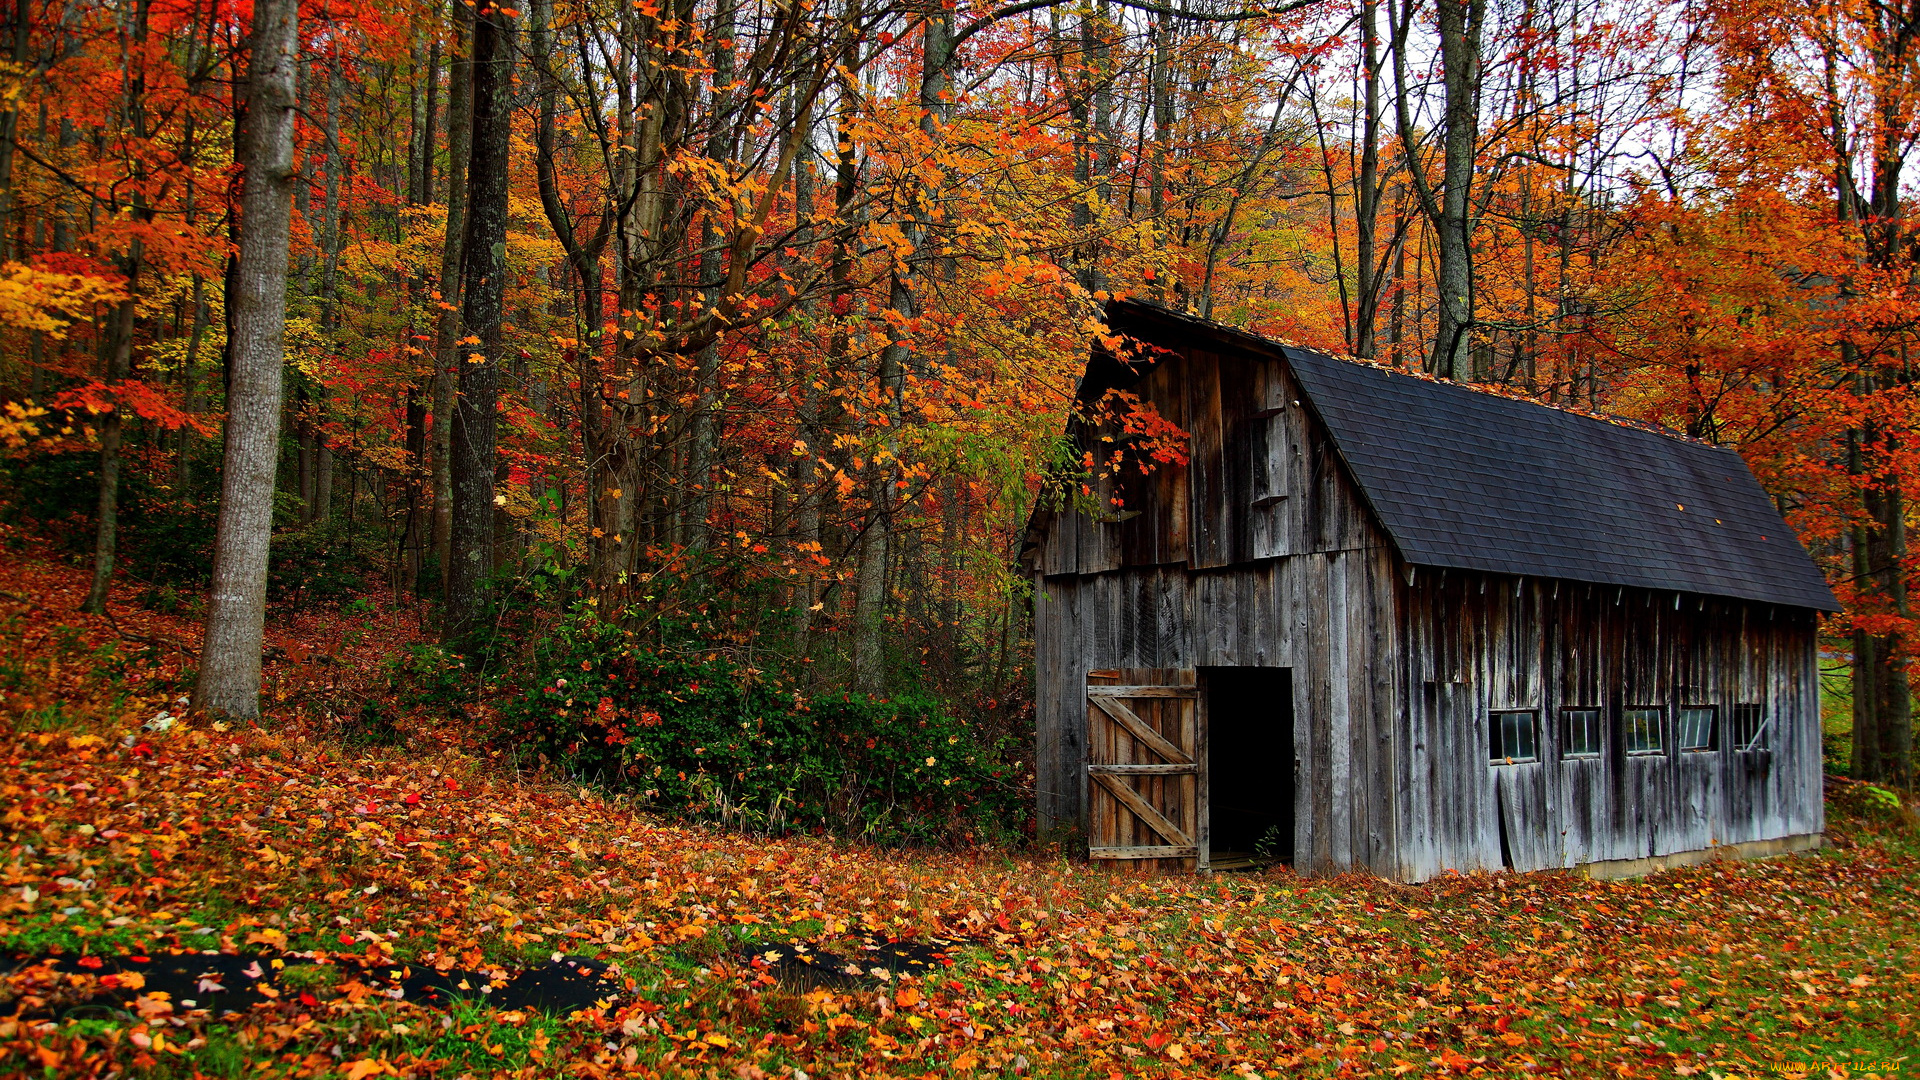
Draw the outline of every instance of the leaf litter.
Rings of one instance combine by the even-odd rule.
[[[142,728],[179,696],[181,655],[198,637],[190,622],[118,608],[114,625],[66,612],[78,575],[40,558],[0,565],[0,591],[46,598],[44,604],[0,603],[11,680],[0,703],[16,732],[0,754],[0,947],[21,958],[0,982],[0,1074],[25,1067],[61,1075],[187,1074],[238,1055],[249,1075],[813,1077],[1434,1075],[1757,1076],[1847,1055],[1911,1069],[1920,975],[1909,932],[1920,914],[1920,858],[1909,835],[1839,831],[1837,848],[1813,857],[1701,866],[1623,882],[1554,874],[1449,877],[1411,888],[1360,876],[1303,880],[1281,870],[1213,879],[1120,876],[1047,850],[882,850],[824,837],[757,838],[674,822],[555,778],[518,773],[485,739],[484,700],[452,717],[394,708],[406,747],[343,745],[337,720],[379,693],[380,662],[420,636],[403,612],[365,621],[357,638],[312,612],[274,620],[270,728],[181,720],[163,731]],[[133,638],[178,642],[109,679],[100,660]]]

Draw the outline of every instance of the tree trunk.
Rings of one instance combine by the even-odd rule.
[[[1380,67],[1377,0],[1362,0],[1363,109],[1361,159],[1356,187],[1355,216],[1357,239],[1356,264],[1356,302],[1354,320],[1353,351],[1356,356],[1370,359],[1376,355],[1377,317],[1380,293],[1380,279],[1376,233],[1381,191],[1379,181],[1380,109],[1379,105]]]
[[[314,455],[314,496],[312,520],[316,522],[324,522],[330,519],[335,467],[335,456],[323,432],[316,435],[316,447]]]
[[[204,278],[198,272],[192,275],[193,287],[192,295],[193,319],[187,347],[182,361],[183,411],[191,414],[198,413],[202,406],[197,387],[198,380],[197,360],[209,323],[209,306],[207,302]],[[175,464],[175,485],[183,493],[190,484],[192,476],[191,457],[194,435],[191,425],[183,425],[179,432],[180,447]]]
[[[125,406],[117,401],[102,423],[93,577],[89,593],[80,609],[104,615],[116,557],[121,446],[125,428]],[[143,262],[143,243],[133,239],[123,262],[129,296],[116,310],[104,360],[104,377],[118,395],[121,384],[131,376],[133,336],[137,305],[137,290]],[[144,73],[135,70],[127,82],[125,106],[133,136],[146,137]],[[137,162],[134,169],[133,218],[140,221],[151,221],[143,192],[144,168]],[[135,40],[146,40],[148,5],[137,5],[133,30]]]
[[[341,148],[340,115],[344,98],[344,82],[337,59],[329,59],[322,76],[326,89],[326,166],[323,192],[325,203],[322,211],[321,328],[324,339],[333,344],[340,323],[339,270],[343,241],[341,192],[346,161]],[[330,392],[324,384],[316,384],[312,425],[313,443],[313,491],[308,520],[322,523],[331,517],[334,458],[326,428]]]
[[[105,613],[116,558],[118,493],[125,409],[119,404],[104,417],[99,430],[100,450],[94,564],[90,591],[80,610],[98,614]],[[126,263],[128,296],[114,311],[107,346],[105,370],[106,381],[117,388],[130,377],[136,301],[133,295],[137,289],[142,260],[140,243],[135,241]]]
[[[903,402],[907,370],[912,360],[910,323],[921,311],[915,278],[925,270],[920,250],[931,236],[932,192],[918,192],[908,212],[906,233],[912,250],[908,264],[897,266],[891,278],[889,304],[902,320],[892,331],[893,340],[882,350],[877,378],[888,426],[881,448],[869,453],[867,464],[868,513],[855,574],[854,669],[856,687],[867,693],[884,691],[888,561],[891,554],[899,428],[904,418]],[[951,66],[954,56],[952,14],[942,11],[926,19],[918,101],[920,129],[929,140],[938,140],[954,109],[951,92]]]
[[[1842,340],[1841,359],[1865,415],[1848,437],[1848,469],[1857,487],[1866,519],[1852,529],[1853,567],[1859,596],[1854,614],[1892,615],[1897,621],[1879,634],[1855,628],[1853,661],[1854,693],[1853,775],[1908,787],[1914,778],[1908,644],[1901,627],[1911,615],[1907,584],[1906,503],[1899,460],[1907,431],[1898,411],[1912,392],[1913,372],[1904,354],[1884,342],[1885,328],[1871,323],[1859,328],[1878,354],[1864,351],[1851,340]],[[1907,252],[1913,228],[1903,217],[1901,176],[1905,165],[1909,103],[1901,88],[1913,61],[1911,31],[1898,17],[1888,22],[1876,7],[1870,32],[1876,78],[1866,132],[1852,134],[1831,40],[1824,58],[1838,218],[1859,233],[1863,266],[1893,279],[1912,278]],[[1871,169],[1863,192],[1854,175],[1855,147],[1861,142],[1872,148]]]
[[[1468,376],[1473,318],[1473,275],[1471,257],[1471,190],[1478,132],[1477,113],[1481,74],[1480,43],[1486,0],[1437,0],[1445,102],[1445,130],[1443,140],[1443,189],[1440,196],[1438,291],[1438,323],[1433,364],[1435,375],[1459,381]]]
[[[470,64],[473,123],[467,174],[468,206],[462,265],[462,341],[455,349],[459,394],[453,416],[451,465],[453,497],[445,635],[450,641],[462,638],[478,628],[487,611],[486,581],[492,572],[498,383],[506,262],[513,48],[511,17],[497,6],[475,16]]]
[[[248,719],[259,716],[260,669],[281,403],[287,273],[294,171],[295,52],[298,40],[298,0],[256,0],[251,31],[247,105],[241,159],[244,179],[234,291],[229,296],[233,326],[223,479],[207,625],[195,693],[196,707]]]
[[[691,421],[686,482],[690,486],[681,500],[680,541],[693,550],[704,550],[710,542],[708,529],[719,429],[717,413],[720,343],[717,339],[698,351],[695,367],[695,407]],[[733,153],[731,106],[736,12],[734,0],[717,0],[709,40],[714,42],[709,138],[704,153],[710,162],[729,162]],[[722,258],[722,236],[713,219],[718,206],[711,203],[703,217],[703,236],[699,278],[703,291],[702,308],[709,311],[721,303],[725,270]]]
[[[1153,35],[1153,59],[1149,82],[1150,110],[1152,114],[1154,138],[1150,150],[1149,177],[1149,207],[1151,216],[1157,227],[1165,228],[1167,181],[1166,163],[1175,121],[1173,93],[1173,51],[1174,13],[1170,8],[1159,12]],[[1163,275],[1157,275],[1152,285],[1152,297],[1159,302],[1168,297],[1168,284]]]
[[[24,253],[14,251],[9,241],[11,231],[9,227],[13,205],[13,164],[15,139],[19,118],[17,99],[10,98],[9,103],[15,106],[0,112],[0,260],[15,258]],[[31,0],[13,0],[8,28],[11,32],[11,59],[16,71],[24,68],[31,36]]]
[[[295,431],[295,479],[296,493],[300,501],[300,521],[303,525],[312,522],[315,498],[314,453],[316,441],[311,420],[311,405],[309,392],[303,380],[296,378],[293,394],[292,418]]]
[[[449,62],[449,87],[447,113],[447,208],[439,284],[441,307],[435,351],[436,372],[433,381],[432,486],[432,546],[444,590],[450,562],[452,527],[451,447],[459,364],[456,347],[462,302],[461,274],[467,195],[467,168],[472,132],[471,62],[468,55],[471,47],[472,8],[456,0],[454,8],[454,40]]]
[[[405,332],[404,356],[426,356],[425,381],[407,386],[404,403],[406,467],[404,490],[406,509],[399,545],[399,581],[395,590],[397,599],[401,588],[418,590],[429,515],[431,464],[426,426],[433,381],[432,343],[419,321],[420,313],[431,310],[426,298],[427,278],[418,270],[408,277],[409,319]],[[440,52],[437,34],[423,33],[433,39],[431,46],[416,46],[413,54],[418,82],[411,89],[411,118],[408,205],[418,208],[432,203],[435,113]]]
[[[536,0],[531,9],[530,48],[539,83],[539,104],[535,131],[537,184],[545,214],[581,289],[578,323],[581,331],[580,345],[566,352],[567,365],[578,381],[577,395],[587,497],[585,501],[589,581],[604,589],[618,582],[614,522],[605,514],[606,491],[617,483],[609,470],[603,406],[601,398],[603,374],[600,365],[604,311],[602,258],[610,233],[612,216],[604,213],[593,236],[581,237],[563,199],[555,166],[557,105],[561,87],[552,67],[551,0]]]

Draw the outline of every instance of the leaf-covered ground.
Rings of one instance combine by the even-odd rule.
[[[116,605],[114,623],[72,612],[83,590],[74,570],[30,551],[0,561],[0,706],[13,733],[0,753],[0,952],[0,1075],[427,1076],[510,1075],[738,1077],[1460,1075],[1755,1076],[1842,1070],[1891,1076],[1920,1069],[1920,853],[1906,827],[1836,820],[1837,845],[1816,856],[1701,867],[1616,883],[1556,874],[1454,878],[1411,888],[1359,877],[1316,881],[1281,873],[1152,879],[1116,876],[1048,852],[871,850],[816,838],[765,840],[675,824],[546,777],[515,775],[473,735],[475,718],[405,716],[406,745],[376,747],[347,721],[384,686],[383,665],[414,633],[391,611],[276,618],[271,725],[258,729],[187,721],[163,733],[139,729],[173,702],[198,633],[190,622]],[[461,1002],[448,1009],[390,996],[393,973],[438,968],[503,977],[559,954],[613,963],[615,1000],[566,1015]],[[276,995],[239,1013],[124,982],[119,957],[190,957],[212,951],[256,956]],[[816,985],[769,969],[747,947],[784,943],[858,958],[873,941],[952,939],[951,964],[929,975],[883,971]],[[87,1002],[103,982],[121,982],[118,1000]]]

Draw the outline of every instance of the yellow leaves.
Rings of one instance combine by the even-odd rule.
[[[396,1069],[384,1058],[377,1059],[361,1059],[349,1064],[344,1075],[347,1080],[364,1080],[368,1077],[383,1075],[399,1075]]]
[[[11,450],[18,450],[24,447],[28,441],[39,437],[42,432],[36,420],[47,415],[47,410],[36,405],[30,399],[24,402],[7,400],[0,408],[0,444]]]
[[[60,339],[73,323],[91,317],[96,305],[117,304],[126,299],[125,283],[117,277],[52,272],[19,262],[0,263],[0,325],[39,332]]]

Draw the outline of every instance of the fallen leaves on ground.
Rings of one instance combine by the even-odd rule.
[[[1920,911],[1920,859],[1906,839],[1864,842],[1812,857],[1706,866],[1615,883],[1554,874],[1453,877],[1413,888],[1360,877],[1310,881],[1282,872],[1201,878],[1119,876],[1049,852],[875,850],[819,838],[761,839],[672,823],[550,777],[514,775],[460,719],[411,717],[407,749],[353,750],[334,737],[329,693],[376,693],[377,653],[410,639],[401,619],[349,646],[339,627],[284,620],[281,641],[332,641],[336,651],[282,649],[271,677],[296,703],[263,728],[186,722],[162,732],[140,729],[181,691],[172,661],[117,676],[86,659],[130,633],[191,646],[193,628],[179,620],[117,608],[118,629],[61,608],[0,600],[11,625],[5,707],[17,733],[0,754],[0,937],[23,955],[256,954],[298,960],[272,1000],[217,1017],[193,1000],[147,993],[112,1014],[70,1009],[118,974],[27,965],[7,979],[0,1068],[87,1075],[132,1067],[186,1075],[209,1062],[242,1060],[249,1075],[452,1076],[467,1074],[761,1077],[1351,1075],[1753,1075],[1830,1059],[1842,1049],[1885,1055],[1914,1042],[1920,969],[1910,937]],[[565,1017],[468,1003],[440,1009],[395,996],[378,974],[403,967],[473,970],[495,979],[554,956],[592,957],[615,966],[617,997]],[[794,982],[752,951],[775,941],[857,960],[890,942],[938,941],[944,967],[896,970],[877,962],[843,984]],[[42,558],[0,569],[0,590],[56,598],[75,573]]]

